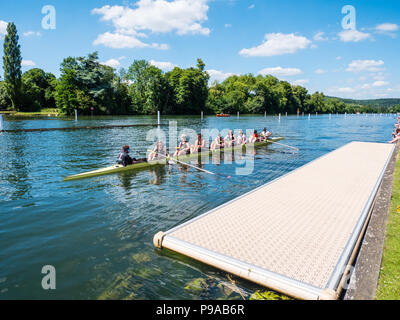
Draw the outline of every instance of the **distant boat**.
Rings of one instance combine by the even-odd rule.
[[[230,115],[228,114],[218,114],[215,116],[220,117],[230,117]]]

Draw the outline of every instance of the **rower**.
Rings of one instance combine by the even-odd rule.
[[[265,127],[262,132],[260,134],[260,139],[261,141],[265,141],[269,139],[272,135],[271,131],[270,133]]]
[[[177,149],[177,150],[174,155],[175,157],[178,156],[189,155],[191,150],[190,144],[188,142],[187,137],[184,133],[181,137],[181,141],[178,146]]]
[[[205,150],[205,146],[206,144],[205,139],[202,138],[202,134],[200,132],[197,136],[196,142],[195,143],[191,148],[191,152],[192,154],[202,152],[204,148],[204,152],[209,150]]]
[[[250,143],[252,144],[260,141],[259,138],[257,131],[258,130],[254,130],[254,132],[252,136],[250,137],[249,142]]]
[[[239,133],[237,139],[237,145],[245,145],[247,141],[246,140],[246,136],[244,135],[242,130],[239,130]]]
[[[215,140],[212,143],[211,148],[212,150],[223,149],[225,147],[225,143],[223,138],[222,137],[220,133],[219,133]]]
[[[393,140],[388,143],[391,143],[393,144],[400,140],[400,129],[398,128],[393,135]]]
[[[234,135],[232,130],[229,130],[227,135],[224,140],[225,140],[225,147],[229,148],[234,146],[236,142],[236,138],[235,135]]]
[[[166,148],[161,140],[159,140],[154,148],[151,152],[148,157],[148,161],[151,161],[156,160],[160,158],[163,159],[166,157],[168,157],[168,153]]]

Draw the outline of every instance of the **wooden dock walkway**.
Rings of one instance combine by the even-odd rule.
[[[387,166],[394,150],[394,146],[388,144],[353,142],[245,195],[219,207],[165,233],[161,232],[154,237],[154,246],[169,249],[290,296],[301,299],[339,299],[349,268],[355,257],[370,216],[376,194]]]

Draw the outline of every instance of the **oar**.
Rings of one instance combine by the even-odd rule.
[[[184,165],[191,167],[199,171],[201,171],[205,173],[213,175],[217,175],[225,177],[229,179],[232,177],[220,174],[215,173],[201,168],[187,163],[185,162],[180,161],[176,159],[170,158],[168,158],[164,155],[158,153],[154,151],[150,151],[157,154],[161,156],[170,161]]]
[[[270,140],[267,140],[267,142],[268,142],[280,145],[286,147],[293,149],[297,151],[298,151],[301,149],[294,147],[284,144],[280,143]]]

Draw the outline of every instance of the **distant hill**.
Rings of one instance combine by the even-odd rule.
[[[400,105],[400,98],[379,99],[358,100],[333,97],[326,96],[327,99],[331,98],[338,99],[342,101],[347,104],[353,104],[372,107],[377,108],[381,107],[382,108],[389,108],[395,106]]]

